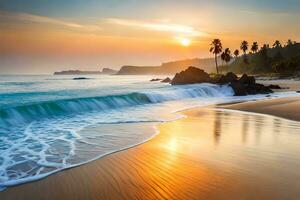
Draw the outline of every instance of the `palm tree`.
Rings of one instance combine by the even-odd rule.
[[[215,62],[216,66],[217,74],[219,73],[217,59],[217,55],[222,52],[222,44],[220,40],[221,39],[214,39],[211,44],[210,52],[212,52],[215,56]]]
[[[286,46],[290,46],[294,44],[293,43],[291,39],[288,39],[287,44],[286,42]]]
[[[224,66],[225,58],[226,60],[225,56],[226,58],[225,52],[222,52],[220,56],[220,57],[222,61],[222,66],[220,68],[220,72],[222,75],[222,67]]]
[[[222,52],[220,56],[222,61],[225,61],[225,52]]]
[[[282,47],[280,41],[278,40],[276,40],[273,45],[274,48],[277,48]]]
[[[237,48],[234,52],[235,57],[237,58],[239,55],[239,50]]]
[[[224,59],[226,63],[230,62],[231,58],[231,52],[229,48],[226,48],[224,51],[225,56]]]
[[[223,51],[220,56],[221,60],[225,61],[225,55],[224,51]]]
[[[269,45],[267,44],[265,44],[261,47],[260,52],[260,53],[263,58],[267,58],[267,52],[269,48]]]
[[[248,42],[246,41],[242,41],[240,48],[244,53],[245,56],[246,54],[247,49],[248,51]]]
[[[222,61],[224,62],[225,60],[226,64],[231,60],[231,52],[229,48],[227,48],[222,52],[221,57]]]
[[[252,47],[251,45],[251,50],[254,54],[255,53],[258,51],[258,43],[257,42],[253,42]]]

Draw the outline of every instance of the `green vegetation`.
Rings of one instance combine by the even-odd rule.
[[[265,74],[276,74],[280,76],[293,76],[300,75],[300,43],[294,42],[292,40],[288,40],[284,46],[279,40],[276,40],[271,48],[268,44],[263,44],[259,50],[259,46],[257,42],[253,42],[249,48],[249,43],[246,41],[241,42],[240,48],[244,55],[239,56],[240,52],[237,48],[233,53],[235,58],[231,55],[231,51],[227,48],[221,53],[221,60],[225,62],[226,64],[219,67],[223,73],[230,71],[241,74],[244,73],[260,75]],[[247,54],[248,48],[251,52]],[[218,44],[222,46],[221,42],[219,39],[220,44]],[[234,60],[231,62],[229,61]]]

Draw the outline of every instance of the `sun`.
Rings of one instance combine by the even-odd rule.
[[[191,40],[186,38],[181,38],[183,39],[179,39],[181,40],[179,41],[181,45],[186,47],[189,46],[190,46],[191,42]]]

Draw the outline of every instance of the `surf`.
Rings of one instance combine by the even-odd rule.
[[[95,96],[83,98],[62,99],[53,101],[37,102],[20,106],[3,108],[0,109],[0,126],[5,127],[17,124],[29,123],[36,120],[40,120],[44,118],[49,118],[64,115],[80,114],[81,113],[93,111],[93,112],[126,107],[159,103],[167,101],[177,100],[189,98],[204,97],[216,97],[233,96],[233,90],[228,86],[219,86],[211,84],[197,84],[199,85],[184,86],[180,86],[159,90],[140,92],[135,92],[124,94],[100,96]]]

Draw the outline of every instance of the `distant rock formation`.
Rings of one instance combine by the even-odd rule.
[[[214,71],[215,67],[215,62],[213,58],[204,58],[202,59],[196,58],[192,59],[189,59],[170,62],[163,63],[159,66],[128,66],[128,65],[121,67],[120,71],[116,74],[121,75],[139,75],[160,74],[174,74],[186,68],[186,66],[194,66],[198,68],[204,69],[206,71],[210,72]]]
[[[187,66],[193,66],[202,69],[207,72],[212,73],[210,72],[215,72],[215,62],[214,58],[195,58],[191,59],[188,59],[175,61],[162,63],[161,66],[161,73],[164,74],[174,74],[187,68]],[[218,57],[218,62],[221,63],[220,57],[219,59]]]
[[[161,81],[163,79],[158,78],[155,78],[150,80],[152,82],[158,81]]]
[[[54,75],[88,75],[105,74],[113,74],[117,73],[117,70],[115,70],[108,68],[103,68],[103,70],[101,71],[87,71],[75,70],[71,70],[56,72],[54,72]]]
[[[102,70],[102,74],[115,74],[119,71],[118,70],[114,70],[109,68],[103,68]]]
[[[117,73],[117,75],[145,75],[156,74],[160,74],[160,67],[158,66],[123,66]]]
[[[172,85],[193,84],[198,83],[211,83],[223,85],[221,84],[227,84],[232,87],[234,91],[236,96],[242,96],[252,94],[267,94],[272,93],[271,87],[275,87],[273,86],[269,87],[261,84],[258,84],[253,76],[249,76],[245,74],[242,75],[242,77],[238,78],[238,76],[231,72],[230,72],[225,75],[221,75],[213,77],[209,77],[211,76],[203,70],[195,67],[189,67],[189,68],[176,74],[172,81],[171,82]]]
[[[72,79],[75,80],[85,80],[90,78],[82,77],[76,77]]]
[[[54,72],[54,75],[83,75],[96,74],[100,74],[103,72],[99,71],[89,71],[73,70],[68,70],[66,71]]]
[[[160,82],[166,83],[170,83],[172,80],[168,77],[163,80]]]

